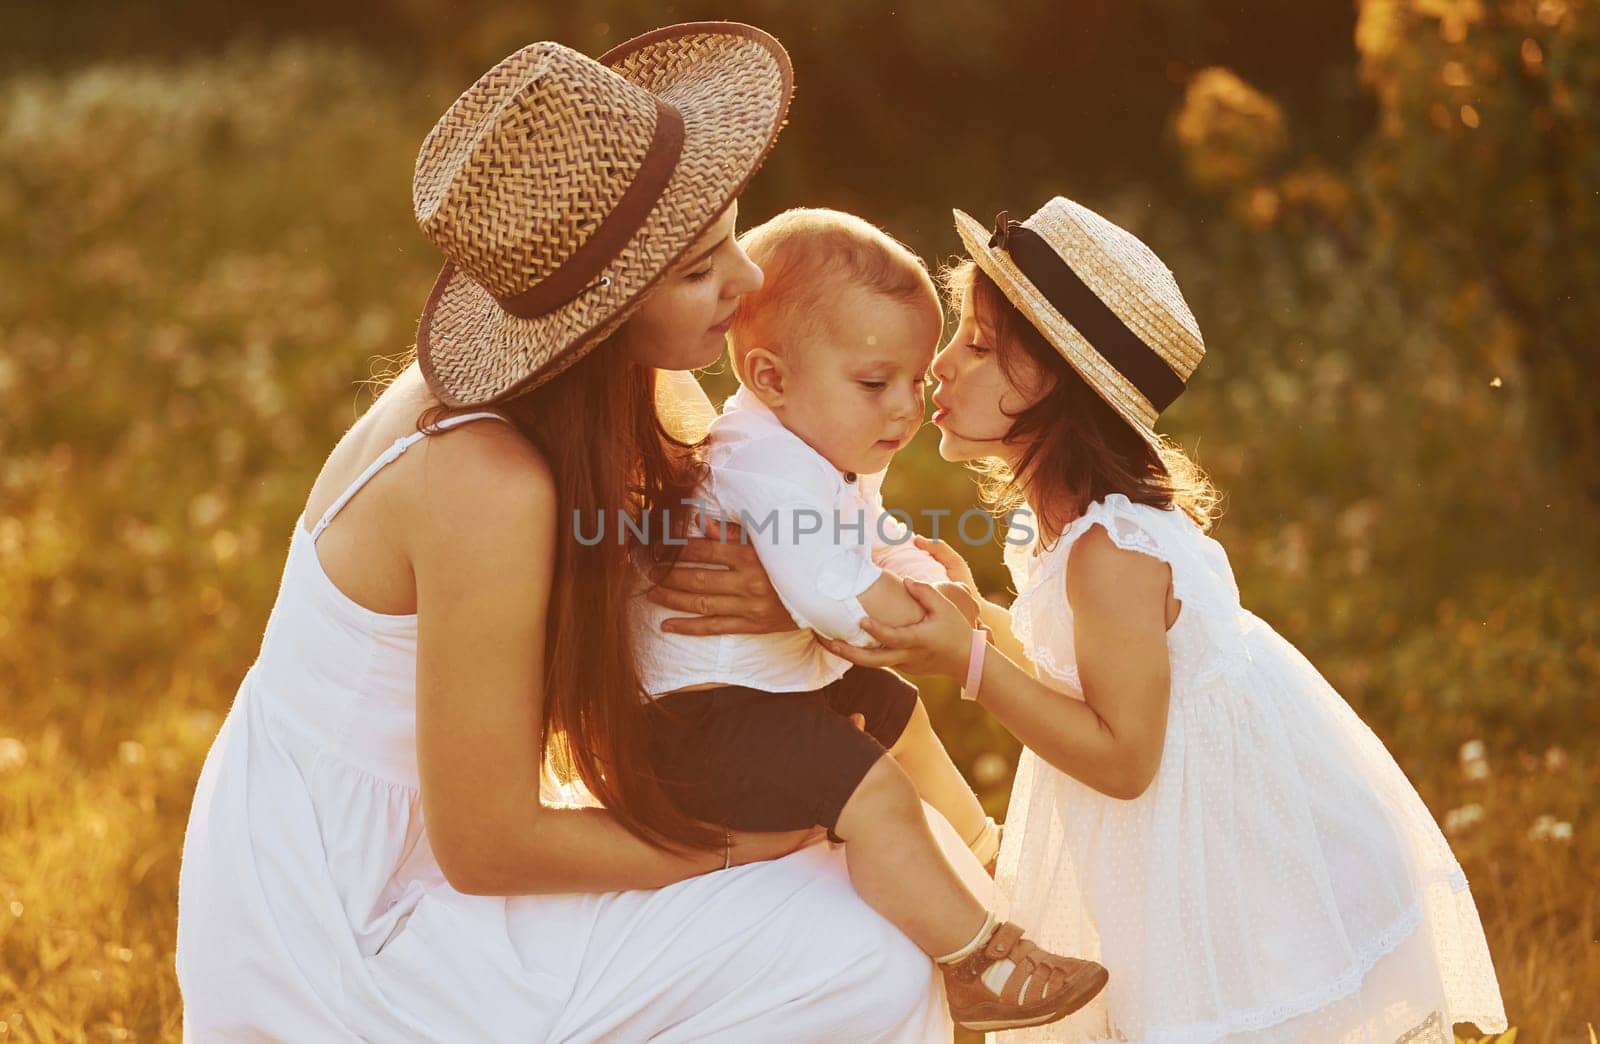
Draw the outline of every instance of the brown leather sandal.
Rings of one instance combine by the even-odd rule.
[[[1104,988],[1110,975],[1099,963],[1052,954],[1023,937],[1022,927],[1008,921],[996,928],[985,946],[956,963],[942,966],[950,1010],[954,1021],[968,1030],[991,1031],[1042,1025],[1058,1020],[1082,1008]],[[982,979],[983,972],[996,962],[1009,958],[1015,966],[998,995]]]

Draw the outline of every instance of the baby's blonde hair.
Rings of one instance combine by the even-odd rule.
[[[743,381],[745,357],[752,348],[761,347],[780,353],[802,342],[835,334],[828,326],[830,294],[851,285],[913,307],[921,302],[941,316],[939,298],[926,264],[917,254],[879,228],[857,216],[826,208],[793,208],[743,233],[738,241],[750,258],[764,270],[763,289],[742,297],[730,331],[731,354],[736,374]]]

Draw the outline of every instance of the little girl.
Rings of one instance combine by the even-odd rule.
[[[1450,1042],[1456,1020],[1497,1032],[1507,1026],[1494,970],[1466,879],[1425,806],[1381,743],[1299,651],[1242,606],[1225,550],[1207,534],[1218,496],[1193,464],[1152,430],[1157,416],[1184,388],[1205,351],[1198,328],[1170,272],[1140,240],[1084,207],[1058,196],[1021,224],[1000,215],[993,235],[959,210],[956,225],[972,258],[947,275],[961,324],[933,364],[942,456],[980,461],[992,505],[1025,507],[1007,532],[1006,561],[1018,594],[1009,611],[983,600],[980,627],[931,586],[905,582],[929,613],[909,627],[864,622],[883,650],[824,644],[856,663],[952,676],[1024,742],[997,874],[1011,917],[1047,948],[1098,959],[1110,972],[1110,985],[1096,1001],[1065,1021],[1015,1035],[1030,1040]],[[918,539],[967,586],[972,574],[949,545]]]

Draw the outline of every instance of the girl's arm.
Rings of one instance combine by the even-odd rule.
[[[1029,663],[1025,650],[1013,630],[1010,610],[984,598],[979,598],[979,613],[982,623],[991,630],[991,644],[1005,656],[1014,662],[1021,664]]]
[[[512,431],[497,426],[477,425],[425,442],[420,498],[402,528],[416,576],[418,608],[417,747],[428,838],[450,885],[467,893],[502,894],[654,888],[723,866],[724,852],[664,851],[634,837],[605,809],[550,809],[540,803],[545,628],[557,541],[565,535],[557,522],[557,495],[549,471],[536,451]],[[740,861],[770,857],[796,848],[801,835],[747,835],[735,852]]]
[[[1081,701],[1043,685],[1001,648],[988,648],[977,699],[1036,754],[1063,772],[1112,797],[1131,800],[1143,793],[1155,776],[1163,749],[1171,683],[1166,643],[1166,598],[1171,569],[1157,559],[1116,547],[1100,527],[1090,527],[1071,550],[1066,591],[1073,610],[1078,667],[1085,698]],[[853,660],[875,666],[898,666],[912,673],[938,673],[964,681],[970,656],[970,631],[958,608],[931,588],[909,581],[908,588],[929,612],[923,623],[897,629],[870,622],[865,626],[887,647],[883,652],[861,651]],[[852,659],[838,643],[826,643],[830,650]]]
[[[1066,585],[1074,623],[1074,646],[1084,702],[1056,694],[1006,659],[995,666],[992,686],[987,662],[978,699],[1015,735],[1053,766],[1110,796],[1129,800],[1142,794],[1156,775],[1164,744],[1170,692],[1170,665],[1166,640],[1166,608],[1171,569],[1159,559],[1117,547],[1101,526],[1090,526],[1069,551]]]

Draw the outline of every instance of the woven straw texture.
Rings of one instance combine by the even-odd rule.
[[[1130,233],[1080,204],[1057,196],[1021,223],[1039,235],[1101,301],[1186,383],[1203,358],[1205,348],[1198,326],[1171,272],[1148,246]],[[1159,414],[1146,396],[1096,350],[1018,268],[1005,250],[990,248],[991,230],[960,209],[953,211],[957,230],[971,258],[993,279],[1007,297],[1060,352],[1070,365],[1152,445],[1159,448],[1160,441],[1153,428]]]
[[[546,381],[575,362],[629,317],[647,291],[718,218],[757,170],[781,128],[792,89],[792,69],[780,44],[762,31],[731,23],[697,23],[660,30],[623,45],[597,61],[555,43],[532,43],[493,67],[457,99],[427,136],[418,155],[412,195],[418,224],[448,259],[431,293],[418,329],[418,356],[433,393],[450,406],[479,405],[503,399]],[[595,279],[565,305],[534,319],[511,315],[495,300],[527,291],[561,267],[615,207],[647,153],[658,121],[657,98],[682,116],[683,142],[676,166],[644,220]]]

